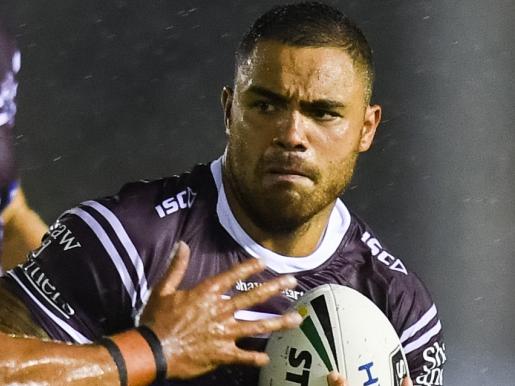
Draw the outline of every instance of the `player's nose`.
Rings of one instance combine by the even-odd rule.
[[[294,110],[285,115],[278,124],[276,135],[273,139],[274,145],[290,151],[294,150],[297,151],[306,151],[308,143],[306,134],[307,128],[307,122],[305,122],[305,117],[298,111]]]

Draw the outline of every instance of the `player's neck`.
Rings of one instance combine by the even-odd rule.
[[[274,252],[285,256],[296,257],[300,257],[307,256],[314,252],[320,243],[328,223],[334,204],[332,203],[314,216],[310,220],[299,227],[288,232],[271,232],[258,226],[247,213],[237,199],[229,184],[224,184],[224,188],[229,206],[234,216],[240,225],[250,237],[264,247]]]
[[[322,211],[298,228],[287,233],[277,234],[272,232],[268,232],[256,226],[251,220],[247,218],[248,222],[248,229],[244,228],[252,238],[264,247],[277,253],[285,256],[296,257],[302,257],[307,256],[314,252],[319,245],[324,235],[331,212],[334,205],[331,205]],[[244,226],[240,221],[240,225]]]

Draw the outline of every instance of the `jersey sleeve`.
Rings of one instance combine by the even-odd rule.
[[[0,28],[0,212],[6,207],[10,200],[17,185],[16,176],[16,169],[14,157],[14,136],[13,129],[16,112],[16,98],[18,86],[16,75],[20,68],[20,54],[15,45]]]
[[[411,377],[414,386],[436,386],[443,385],[443,366],[446,360],[445,345],[443,340],[442,325],[438,315],[437,309],[428,291],[420,280],[415,274],[410,272],[408,275],[397,278],[391,283],[389,297],[389,317],[397,331],[407,359]]]
[[[169,255],[174,245],[182,220],[180,215],[168,216],[164,224],[154,209],[155,202],[162,202],[163,182],[144,183],[127,184],[116,196],[85,202],[63,214],[50,228],[38,249],[32,252],[28,262],[6,273],[7,284],[26,304],[37,323],[47,331],[51,338],[81,343],[87,343],[103,335],[110,334],[134,326],[136,316],[148,299],[150,289],[161,277],[170,263]]]
[[[20,61],[21,57],[20,53],[15,47],[14,43],[4,37],[1,28],[0,30],[0,114],[0,126],[9,125],[13,126],[16,109],[16,105],[15,101],[18,85],[16,78],[16,74],[20,71]]]

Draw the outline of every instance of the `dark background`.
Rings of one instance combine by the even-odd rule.
[[[354,18],[363,29],[374,49],[377,69],[375,101],[384,106],[384,118],[373,149],[360,160],[358,173],[345,197],[347,204],[369,222],[390,248],[424,279],[438,305],[446,335],[448,359],[446,385],[515,385],[515,267],[512,263],[515,249],[515,135],[512,125],[514,118],[514,29],[515,3],[510,0],[360,1],[329,1]],[[18,40],[22,53],[16,147],[23,183],[31,204],[49,223],[65,209],[85,199],[112,193],[124,182],[141,178],[156,178],[189,169],[194,163],[213,159],[223,151],[225,139],[219,97],[222,85],[231,83],[233,67],[232,53],[240,36],[257,16],[279,1],[163,1],[0,0],[0,16]]]

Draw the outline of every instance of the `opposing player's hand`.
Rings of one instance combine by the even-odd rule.
[[[331,386],[355,386],[353,385],[349,385],[346,381],[343,376],[341,376],[338,372],[334,371],[330,373],[329,373],[327,377],[328,385]],[[406,377],[403,381],[401,385],[402,386],[413,386],[413,384],[410,378]]]
[[[161,284],[155,288],[151,298],[140,320],[142,324],[149,325],[160,339],[168,364],[168,378],[191,378],[207,372],[222,364],[240,364],[262,366],[268,363],[269,359],[266,353],[241,350],[234,342],[241,337],[265,334],[278,330],[297,327],[303,321],[298,313],[291,313],[275,318],[251,322],[234,320],[234,312],[265,301],[285,289],[295,287],[297,281],[291,276],[285,276],[269,281],[258,287],[229,299],[222,299],[222,295],[237,282],[261,271],[266,267],[257,259],[252,259],[234,267],[229,271],[207,279],[191,290],[177,290],[187,267],[190,252],[187,244],[180,242],[169,270]]]

